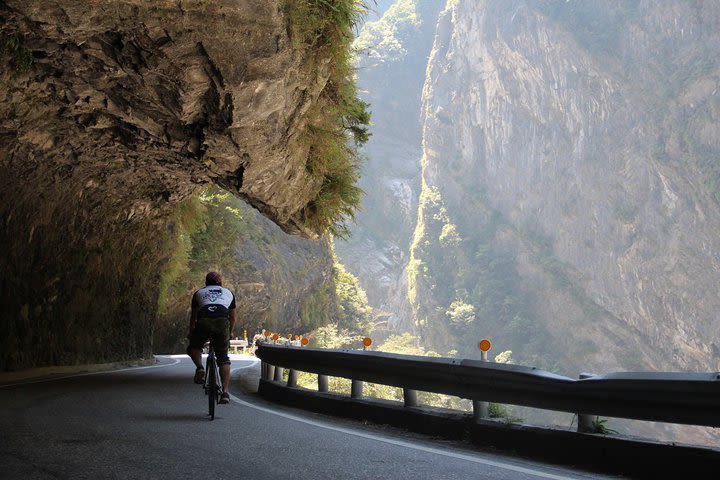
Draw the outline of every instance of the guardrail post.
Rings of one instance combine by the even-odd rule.
[[[353,378],[351,385],[351,398],[362,398],[363,394],[363,382],[359,380],[354,380]]]
[[[328,392],[328,377],[329,376],[325,375],[318,374],[318,392]]]
[[[482,420],[489,418],[489,403],[485,401],[481,401],[473,400],[472,404],[473,406],[473,417],[475,422],[478,423]],[[487,351],[481,351],[481,361],[487,361]]]
[[[297,371],[293,369],[289,369],[288,376],[287,387],[296,387],[297,385]]]
[[[593,424],[593,415],[582,414],[578,413],[577,416],[577,431],[581,433],[591,433],[594,431]],[[579,376],[580,379],[592,378],[595,374],[585,373],[581,373]]]
[[[280,383],[283,379],[284,368],[282,367],[277,366],[275,367],[274,376],[274,381],[280,381]]]
[[[489,418],[489,403],[485,401],[477,401],[473,400],[472,405],[473,403],[473,417],[475,422],[478,423],[482,420]]]
[[[269,381],[273,379],[275,368],[274,366],[266,362],[265,363],[264,379]]]
[[[415,407],[418,405],[417,392],[418,391],[414,390],[405,388],[403,389],[404,405],[406,407]]]

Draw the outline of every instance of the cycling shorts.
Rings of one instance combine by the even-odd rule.
[[[189,348],[198,349],[202,349],[205,343],[209,340],[215,352],[218,364],[231,364],[228,354],[229,344],[229,318],[225,317],[218,317],[214,318],[198,318],[194,329],[190,337]]]

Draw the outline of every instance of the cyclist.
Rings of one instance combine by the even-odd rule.
[[[225,404],[229,403],[229,391],[230,363],[228,353],[229,343],[234,327],[236,318],[235,313],[236,304],[234,295],[229,289],[222,287],[222,276],[217,272],[211,271],[206,275],[204,288],[197,290],[192,297],[192,307],[188,334],[189,344],[187,352],[196,367],[194,382],[200,384],[204,384],[205,372],[202,363],[202,347],[209,338],[214,349],[220,370],[223,392],[218,403]]]

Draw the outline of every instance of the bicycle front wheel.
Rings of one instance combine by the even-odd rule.
[[[215,407],[218,401],[216,384],[217,386],[217,369],[215,363],[214,355],[209,355],[208,357],[206,373],[207,374],[208,394],[208,404],[210,420],[214,420]]]

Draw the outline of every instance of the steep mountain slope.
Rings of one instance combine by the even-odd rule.
[[[582,369],[665,369],[704,370],[720,368],[718,302],[720,213],[716,188],[720,102],[716,94],[720,74],[715,53],[719,44],[720,7],[713,3],[691,2],[660,6],[650,2],[487,2],[452,2],[441,16],[424,91],[423,193],[411,260],[411,299],[428,338],[461,338],[470,343],[479,335],[497,337],[501,348],[511,347],[517,357],[557,364],[574,373]]]
[[[348,259],[352,252],[338,249],[369,291],[371,301],[390,311],[395,328],[418,332],[427,348],[466,357],[478,356],[477,341],[485,336],[493,341],[495,353],[511,349],[513,360],[573,376],[583,371],[651,370],[720,371],[720,301],[716,292],[720,281],[720,67],[716,53],[720,47],[720,6],[715,2],[515,0],[450,1],[440,11],[426,12],[422,29],[403,29],[427,3],[398,1],[382,21],[363,32],[381,61],[362,65],[358,78],[372,100],[376,135],[368,146],[366,213],[355,231],[358,258]],[[424,75],[420,113],[417,92],[404,74]],[[713,437],[708,432],[682,434],[678,438],[694,442]],[[409,252],[405,243],[407,222],[414,223]],[[416,181],[414,162],[419,156],[422,174]],[[432,37],[430,56],[419,46]],[[422,132],[412,128],[420,118]]]
[[[413,327],[404,293],[406,280],[405,268],[409,254],[409,246],[417,214],[417,199],[420,187],[421,128],[420,116],[422,87],[425,78],[426,60],[431,48],[437,15],[443,3],[433,0],[399,0],[390,7],[379,20],[366,23],[354,45],[359,51],[358,85],[364,100],[370,103],[373,115],[372,136],[363,150],[366,159],[360,184],[366,193],[363,209],[358,214],[352,237],[348,241],[336,242],[336,253],[350,269],[359,275],[370,300],[388,319],[393,329],[403,325],[407,328]]]

